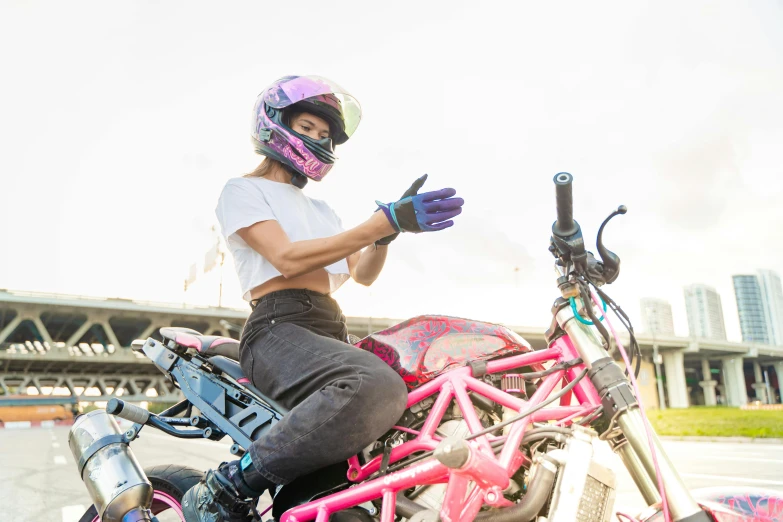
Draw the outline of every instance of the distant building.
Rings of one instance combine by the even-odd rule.
[[[722,340],[726,340],[724,321],[720,297],[716,290],[710,286],[699,284],[694,284],[684,288],[687,314],[690,336],[700,338]]]
[[[667,336],[674,336],[673,316],[671,306],[669,302],[665,300],[656,298],[643,298],[641,301],[642,323],[644,333],[657,334]]]
[[[733,282],[742,336],[743,341],[766,344],[770,344],[770,339],[764,301],[762,295],[757,275],[733,275]]]
[[[769,342],[774,345],[783,345],[783,289],[779,275],[775,272],[771,270],[758,270],[758,279],[761,296],[764,304],[765,316],[768,330]]]

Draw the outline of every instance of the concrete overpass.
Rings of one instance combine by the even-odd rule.
[[[237,338],[249,310],[145,302],[121,299],[18,292],[0,290],[0,393],[23,392],[30,386],[42,393],[50,388],[64,388],[86,401],[106,400],[118,394],[129,400],[149,400],[152,389],[160,400],[177,400],[178,392],[150,362],[130,351],[130,344],[135,338],[159,337],[157,331],[161,326],[184,326],[206,333]],[[742,405],[753,399],[778,403],[783,372],[783,347],[676,337],[653,337],[639,334],[638,339],[644,355],[640,380],[645,403],[654,406],[686,407],[692,404],[714,404]],[[348,317],[349,332],[361,337],[397,323],[400,319]],[[545,347],[544,327],[511,327],[537,348]]]

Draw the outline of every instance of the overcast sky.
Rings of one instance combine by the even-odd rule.
[[[185,297],[182,288],[189,266],[208,250],[217,197],[226,180],[252,170],[259,161],[249,142],[249,117],[256,95],[270,82],[286,74],[320,74],[341,83],[361,102],[365,116],[355,136],[338,150],[340,161],[323,182],[306,186],[307,194],[327,201],[349,226],[359,224],[375,209],[374,199],[393,200],[421,173],[430,173],[425,190],[453,186],[467,202],[454,227],[441,233],[404,236],[392,245],[384,274],[369,290],[349,282],[335,296],[349,315],[407,317],[422,313],[443,313],[538,327],[549,323],[549,306],[557,294],[547,246],[554,210],[553,174],[564,170],[574,174],[575,213],[591,246],[601,219],[621,202],[630,209],[607,229],[604,240],[623,260],[621,277],[607,291],[639,321],[639,297],[661,297],[673,303],[677,333],[688,334],[682,286],[695,282],[713,285],[721,294],[729,337],[740,339],[731,275],[767,268],[783,273],[783,180],[783,9],[780,2],[452,2],[42,2],[5,0],[0,7],[0,46],[3,50],[0,113],[2,200],[0,207],[0,288],[198,303],[217,302],[216,278],[209,274]],[[228,263],[224,304],[242,306],[238,284]]]

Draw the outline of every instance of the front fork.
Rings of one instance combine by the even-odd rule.
[[[648,504],[654,504],[661,501],[658,491],[656,472],[643,417],[628,379],[607,353],[594,327],[583,324],[576,319],[570,306],[557,306],[556,319],[561,329],[566,332],[589,370],[589,377],[601,397],[605,417],[609,426],[608,438],[613,448],[621,457],[634,481]],[[657,436],[651,428],[653,442],[669,508],[674,520],[680,522],[698,522],[710,520],[693,498],[663,449]],[[577,298],[578,308],[581,308],[581,300]]]

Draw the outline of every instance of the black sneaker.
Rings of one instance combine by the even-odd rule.
[[[243,498],[230,481],[219,471],[210,470],[204,479],[185,493],[182,499],[182,509],[186,522],[253,522],[257,499]]]

